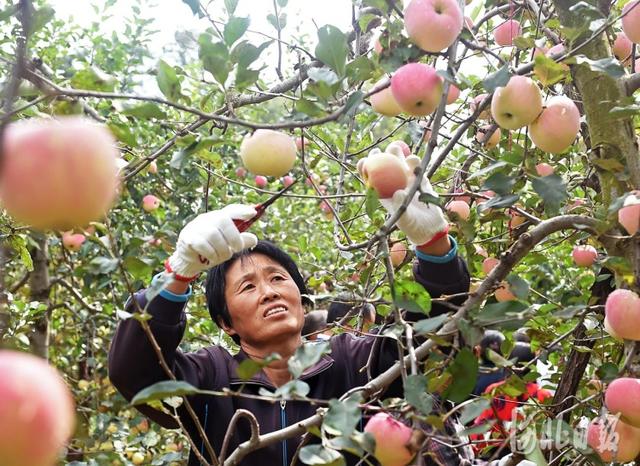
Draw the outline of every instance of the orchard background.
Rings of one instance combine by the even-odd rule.
[[[43,0],[6,2],[0,9],[0,75],[4,91],[2,120],[79,114],[106,124],[117,138],[122,157],[120,197],[105,219],[80,232],[87,238],[76,251],[63,247],[61,231],[35,232],[0,211],[0,346],[30,352],[47,359],[64,377],[76,400],[77,428],[62,464],[184,464],[189,443],[178,431],[157,429],[117,394],[107,378],[106,352],[118,319],[131,318],[122,311],[129,294],[147,285],[172,250],[181,227],[196,214],[235,202],[257,204],[283,187],[283,179],[269,178],[266,186],[258,188],[253,175],[242,172],[238,151],[243,138],[257,128],[277,129],[298,139],[298,157],[290,176],[299,181],[252,230],[261,238],[271,238],[292,254],[303,270],[317,308],[326,307],[326,299],[346,290],[375,307],[392,322],[398,306],[427,313],[415,329],[398,321],[386,331],[406,347],[408,331],[431,336],[419,349],[409,345],[411,363],[400,375],[406,379],[406,409],[422,412],[426,389],[462,403],[475,384],[477,362],[470,352],[486,328],[500,329],[508,336],[501,352],[508,355],[517,329],[526,327],[545,370],[545,385],[556,393],[549,404],[525,408],[539,428],[551,419],[553,427],[569,434],[602,412],[603,385],[620,376],[638,375],[638,345],[612,338],[603,327],[605,299],[614,287],[640,291],[640,242],[618,223],[618,212],[631,191],[640,188],[640,162],[636,137],[638,106],[633,96],[640,79],[632,70],[637,48],[616,59],[612,51],[625,1],[476,0],[460,6],[471,20],[451,47],[439,53],[426,53],[409,40],[404,29],[402,2],[391,0],[352,0],[351,17],[339,20],[350,27],[320,24],[302,27],[287,0],[163,1],[162,8],[188,9],[194,26],[176,32],[174,43],[160,51],[155,43],[157,5],[144,0],[94,2],[92,20],[71,23]],[[402,139],[423,161],[421,166],[441,197],[426,199],[443,205],[464,195],[471,208],[467,220],[450,212],[451,229],[474,277],[470,297],[446,319],[429,319],[430,298],[411,278],[412,251],[397,268],[387,261],[390,243],[409,244],[385,217],[374,190],[366,187],[355,166],[370,150]],[[581,114],[579,137],[562,153],[545,153],[532,144],[525,128],[503,132],[496,146],[482,144],[482,132],[495,132],[498,126],[480,115],[491,103],[476,96],[492,93],[516,74],[531,76],[546,97],[562,94],[574,101]],[[380,115],[371,109],[371,96],[388,85],[388,77],[408,61],[434,65],[450,93],[454,83],[461,91],[456,101],[424,117]],[[234,345],[210,320],[200,285],[188,305],[189,323],[182,347],[188,350],[211,344]],[[528,457],[538,464],[599,464],[599,459],[575,440],[534,447]],[[493,30],[507,19],[518,19],[523,30],[510,47],[495,43]],[[349,437],[357,412],[347,411],[327,429],[315,430],[328,438]],[[306,464],[339,464],[337,443],[326,442]],[[571,254],[575,245],[592,245],[599,253],[593,265],[577,266]],[[457,408],[468,422],[489,404],[480,397]],[[506,281],[514,299],[498,302],[492,293]],[[524,391],[524,381],[513,375],[506,384],[513,395]],[[150,194],[161,200],[159,209],[144,211],[143,198]],[[481,269],[486,256],[501,259],[489,275]],[[430,349],[434,343],[455,346],[450,356]],[[563,43],[560,53],[533,53]],[[297,396],[292,385],[277,396]],[[539,173],[541,162],[549,165],[553,172]],[[456,327],[463,339],[451,336]]]

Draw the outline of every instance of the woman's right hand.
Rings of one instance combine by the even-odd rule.
[[[253,206],[238,204],[231,204],[222,209],[201,214],[187,224],[180,232],[175,252],[167,259],[165,266],[168,272],[174,274],[174,279],[179,281],[188,282],[193,280],[202,272],[229,259],[233,254],[242,250],[255,247],[258,240],[254,234],[246,232],[239,232],[232,220],[248,220],[257,214]]]

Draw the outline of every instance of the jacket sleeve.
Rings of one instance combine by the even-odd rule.
[[[158,356],[139,322],[132,317],[119,323],[110,347],[108,362],[110,381],[129,402],[139,391],[157,382],[169,379],[160,365]],[[211,369],[206,370],[207,362],[211,363],[205,350],[195,353],[185,354],[178,347],[184,333],[186,325],[185,302],[175,302],[161,296],[156,296],[151,302],[147,303],[144,291],[139,291],[134,298],[143,309],[148,304],[147,312],[152,316],[148,323],[166,361],[178,380],[183,380],[197,387],[202,386],[205,375],[211,377]],[[174,428],[178,426],[171,417],[147,406],[139,406],[140,411],[165,427]],[[137,310],[131,298],[125,307],[127,311],[132,313]]]

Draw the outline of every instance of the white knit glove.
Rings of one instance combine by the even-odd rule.
[[[229,259],[235,253],[242,250],[255,247],[258,240],[254,234],[246,232],[240,233],[232,220],[248,220],[256,214],[256,209],[252,206],[237,204],[231,204],[219,210],[209,212],[199,215],[185,226],[179,234],[176,249],[168,259],[165,265],[168,272],[172,272],[177,280],[184,281],[190,281],[194,279],[202,272]]]
[[[420,189],[415,194],[404,213],[397,222],[398,226],[412,243],[419,246],[428,243],[437,236],[444,236],[448,231],[448,223],[439,207],[433,204],[427,204],[419,200],[420,192],[426,193],[438,198],[437,194],[433,189],[425,174],[420,184]],[[390,199],[379,199],[383,207],[392,215],[398,210],[403,203],[411,186],[415,180],[415,169],[419,166],[421,161],[419,157],[412,155],[405,158],[400,147],[391,142],[385,152],[393,154],[405,161],[409,178],[409,182],[407,188],[396,191]],[[361,172],[366,162],[365,158],[358,164],[358,168]],[[379,149],[373,149],[370,154],[379,152]]]

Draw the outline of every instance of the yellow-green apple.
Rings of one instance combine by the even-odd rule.
[[[391,153],[381,152],[372,152],[366,158],[359,161],[357,166],[366,183],[375,190],[380,198],[384,199],[392,197],[395,192],[400,189],[404,189],[408,183],[408,176],[406,164],[400,157]]]
[[[497,301],[499,302],[512,301],[517,299],[515,295],[512,292],[508,283],[507,282],[503,282],[496,290],[494,294]]]
[[[294,181],[293,177],[289,175],[287,175],[282,178],[282,180],[283,186],[286,187],[290,186]]]
[[[463,25],[463,17],[462,12],[456,0],[411,0],[404,11],[404,22],[409,38],[420,48],[428,52],[439,52],[449,47],[461,32]]]
[[[495,91],[492,99],[491,112],[494,119],[502,128],[513,130],[523,127],[531,123],[539,116],[542,111],[542,99],[540,91],[534,81],[527,77],[516,75],[511,78],[505,87],[498,87]]]
[[[633,43],[629,39],[624,32],[618,32],[614,41],[613,45],[612,50],[614,54],[619,61],[624,62],[631,56]]]
[[[466,221],[470,215],[470,209],[469,205],[465,202],[461,200],[453,200],[446,205],[446,209],[449,214],[454,214],[454,218],[459,218]]]
[[[529,134],[532,140],[537,147],[545,152],[560,153],[570,147],[577,137],[580,127],[580,114],[578,108],[572,100],[565,96],[555,96],[550,98],[542,112],[538,117],[529,127]]]
[[[154,160],[150,162],[147,169],[149,174],[156,174],[158,173],[158,169],[157,162]]]
[[[131,462],[135,465],[142,465],[145,461],[146,457],[145,456],[142,452],[134,452],[131,458]]]
[[[375,440],[375,448],[374,455],[382,466],[404,466],[408,464],[414,456],[415,453],[411,447],[411,441],[413,434],[413,430],[386,413],[378,413],[366,423],[364,431],[372,435]]]
[[[447,104],[450,105],[452,104],[459,98],[460,94],[460,89],[456,86],[454,84],[450,84],[447,99]]]
[[[485,275],[487,275],[500,263],[499,259],[491,257],[488,257],[483,261],[482,266],[482,270]]]
[[[484,93],[475,97],[471,103],[470,107],[472,112],[475,113],[477,109],[483,101],[487,98],[488,94]],[[478,119],[485,120],[489,119],[491,115],[490,114],[490,105],[479,114]]]
[[[597,250],[593,246],[589,245],[575,245],[572,252],[572,257],[574,262],[577,266],[584,267],[588,267],[592,265],[595,261],[597,257]]]
[[[243,167],[237,167],[235,171],[236,177],[241,179],[245,178],[247,174],[247,170]]]
[[[72,396],[61,376],[42,359],[25,353],[7,350],[0,350],[0,425],[0,465],[5,466],[53,466],[62,448],[73,432],[75,423],[75,410]]]
[[[398,104],[393,94],[390,86],[372,95],[370,98],[371,105],[374,111],[383,115],[393,117],[402,113],[402,109]],[[377,87],[387,81],[387,78],[383,78],[378,81],[374,87]]]
[[[394,267],[398,267],[405,260],[407,253],[407,248],[405,244],[401,242],[395,242],[391,247],[389,253],[390,258],[391,262]]]
[[[151,194],[148,194],[143,197],[142,201],[142,205],[143,209],[147,212],[152,212],[158,209],[161,203],[160,199],[155,196]]]
[[[261,175],[256,175],[254,179],[255,185],[259,188],[263,188],[267,186],[268,182],[266,177]]]
[[[391,89],[394,97],[399,106],[407,113],[414,116],[424,116],[433,112],[441,100],[443,87],[442,79],[437,74],[435,69],[429,65],[418,63],[409,63],[399,68],[394,74],[391,79]]]
[[[624,32],[629,39],[636,44],[640,44],[640,0],[632,0],[623,7],[622,14],[622,27]]]
[[[498,126],[495,129],[487,139],[488,133],[492,130],[492,125],[485,125],[480,127],[476,133],[475,137],[477,141],[487,149],[491,149],[497,146],[500,141],[502,134],[501,130]]]
[[[623,289],[618,289],[609,294],[605,303],[605,316],[610,328],[618,337],[629,340],[640,340],[640,298],[634,291]]]
[[[73,234],[73,231],[67,231],[62,234],[62,243],[65,248],[71,251],[79,251],[86,238],[84,234],[78,233]]]
[[[547,163],[542,163],[536,164],[535,168],[537,175],[543,177],[552,175],[555,171],[553,167]]]
[[[3,165],[0,171],[0,203],[13,218],[40,230],[54,229],[65,230],[82,227],[92,221],[100,220],[111,206],[116,196],[118,185],[116,161],[120,158],[115,139],[106,127],[81,117],[61,117],[57,119],[28,119],[9,124],[5,130],[3,144]]]
[[[640,427],[640,380],[635,378],[623,377],[614,380],[610,383],[605,392],[605,403],[608,410],[613,414],[620,414],[623,421],[635,427]]]
[[[494,39],[496,43],[501,46],[512,46],[515,38],[521,35],[521,27],[520,22],[516,20],[511,19],[502,23],[495,28],[493,32]]]
[[[612,415],[607,415],[607,418],[597,418],[591,421],[587,429],[587,443],[598,455],[605,462],[613,462],[626,463],[634,460],[640,453],[640,429],[632,426]]]
[[[625,198],[622,208],[618,212],[618,222],[622,225],[629,235],[634,235],[640,227],[640,198],[633,192]]]
[[[259,129],[250,136],[245,137],[241,144],[240,151],[240,155],[244,165],[249,171],[255,175],[281,177],[291,170],[295,162],[297,149],[294,139],[287,134],[273,130]]]

